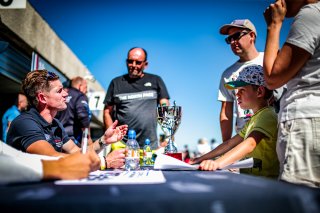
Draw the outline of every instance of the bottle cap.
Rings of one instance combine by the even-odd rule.
[[[145,139],[145,145],[150,145],[150,139],[146,138],[148,139]]]
[[[135,130],[131,129],[128,131],[128,139],[135,139],[136,138],[136,134]]]

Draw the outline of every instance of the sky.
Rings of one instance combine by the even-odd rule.
[[[268,0],[175,0],[85,0],[28,0],[44,19],[77,56],[106,90],[114,77],[127,73],[125,61],[128,50],[132,47],[142,47],[147,50],[149,65],[145,72],[159,75],[164,80],[171,98],[171,104],[175,100],[177,105],[182,106],[183,112],[181,124],[175,136],[175,141],[181,151],[186,143],[191,150],[195,150],[199,138],[207,138],[209,142],[213,139],[221,143],[221,134],[219,120],[221,104],[217,99],[220,77],[223,71],[238,59],[224,40],[225,36],[219,34],[219,28],[235,19],[250,19],[254,24],[257,30],[256,48],[260,51],[264,51],[266,36],[266,25],[263,16],[263,12],[272,1]],[[280,44],[284,42],[290,26],[291,20],[285,20],[281,33]]]

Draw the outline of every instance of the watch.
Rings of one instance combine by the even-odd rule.
[[[102,141],[103,136],[99,138],[98,142],[100,146],[104,146],[103,147],[107,145],[108,144],[105,144],[103,140]]]

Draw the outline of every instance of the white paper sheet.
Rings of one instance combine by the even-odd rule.
[[[167,155],[162,154],[158,154],[156,160],[155,159],[154,169],[169,170],[197,170],[199,167],[199,165],[191,165],[189,164],[174,158]],[[228,169],[247,168],[252,168],[253,166],[253,158],[249,158],[241,161],[235,162],[235,163],[225,167],[225,168],[222,169]]]
[[[242,160],[234,163],[230,165],[223,168],[224,169],[230,169],[251,168],[253,167],[253,162],[254,164],[253,158],[247,158],[249,159]]]
[[[167,155],[162,154],[158,154],[155,161],[154,168],[154,169],[171,170],[197,170],[199,166],[200,165],[191,165],[189,164]]]
[[[154,184],[165,183],[166,179],[161,171],[148,170],[130,171],[115,170],[113,171],[99,171],[91,172],[88,178],[77,180],[63,180],[55,181],[55,184],[60,185],[97,185],[120,184]]]

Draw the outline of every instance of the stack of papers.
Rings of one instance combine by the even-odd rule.
[[[98,185],[119,184],[152,184],[165,183],[166,181],[162,171],[147,170],[131,171],[114,170],[114,171],[99,171],[91,172],[88,178],[77,180],[63,180],[55,181],[55,184],[60,185]]]
[[[199,167],[199,165],[191,165],[189,164],[169,156],[162,154],[158,154],[156,160],[155,159],[154,169],[167,170],[197,170]],[[247,168],[252,168],[253,166],[253,158],[249,158],[241,161],[236,162],[222,169],[228,169]]]

